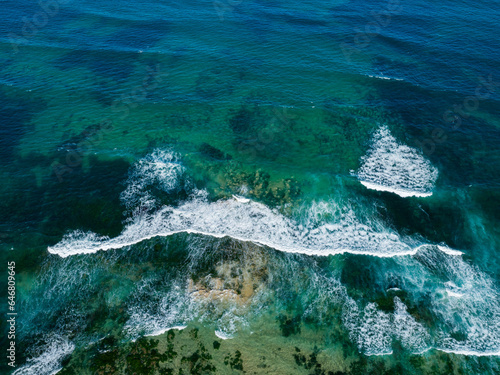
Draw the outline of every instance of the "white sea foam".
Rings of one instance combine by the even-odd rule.
[[[392,317],[394,335],[401,343],[404,348],[414,353],[420,353],[429,349],[431,339],[429,334],[422,324],[418,323],[413,316],[410,315],[407,311],[406,305],[397,297],[394,298],[395,310]]]
[[[449,296],[459,298],[463,296],[463,294],[455,292],[448,290],[447,289],[447,293]]]
[[[460,292],[461,288],[460,288],[454,283],[450,281],[447,282],[443,284],[446,286],[446,290],[445,288],[447,294],[452,297],[459,298],[463,296],[463,293]]]
[[[76,231],[68,234],[56,245],[48,248],[49,252],[65,257],[77,254],[87,254],[132,245],[156,236],[168,236],[179,232],[196,233],[218,237],[230,236],[236,239],[266,245],[282,251],[318,255],[337,254],[347,252],[385,257],[397,255],[413,254],[416,250],[402,241],[396,233],[386,228],[380,223],[373,221],[366,224],[359,221],[353,210],[348,207],[341,209],[333,202],[316,202],[298,212],[294,218],[283,215],[278,210],[269,208],[265,205],[240,196],[214,202],[210,202],[205,191],[194,189],[190,198],[176,207],[164,206],[155,210],[138,210],[137,207],[150,206],[154,199],[150,196],[147,187],[153,182],[159,180],[166,189],[174,189],[179,183],[183,168],[172,161],[176,158],[171,154],[158,151],[138,162],[134,168],[122,198],[135,213],[119,236],[112,238],[98,236],[94,233]],[[318,215],[324,219],[318,221]]]
[[[487,276],[468,264],[459,256],[442,251],[436,246],[422,246],[415,256],[421,263],[410,257],[398,258],[397,263],[412,264],[413,268],[403,269],[401,286],[412,295],[430,296],[428,307],[436,317],[436,327],[427,327],[408,312],[406,305],[398,297],[394,297],[394,313],[382,312],[375,303],[369,303],[363,308],[349,296],[345,287],[334,279],[313,275],[312,282],[308,287],[316,298],[308,304],[304,314],[321,318],[328,313],[331,306],[343,305],[342,321],[349,333],[350,338],[357,346],[360,351],[367,355],[387,355],[392,353],[392,341],[397,339],[407,351],[416,354],[432,349],[469,356],[494,356],[500,354],[500,299],[492,281]],[[448,281],[436,284],[432,281],[436,273]],[[450,296],[443,291],[459,291],[463,295],[459,298]],[[450,333],[460,331],[464,338],[459,341]]]
[[[432,195],[432,192],[420,192],[412,190],[405,189],[400,187],[398,188],[391,187],[380,184],[364,181],[361,180],[360,183],[367,188],[372,190],[383,191],[394,193],[402,197],[428,197]]]
[[[313,202],[289,217],[274,209],[245,197],[239,196],[214,202],[208,200],[208,194],[202,190],[193,190],[190,198],[176,207],[165,206],[150,210],[156,203],[155,198],[150,196],[149,188],[154,184],[168,192],[179,188],[184,169],[179,163],[177,156],[172,152],[156,151],[142,159],[132,168],[127,187],[122,195],[122,199],[130,210],[134,213],[121,234],[113,238],[99,236],[94,233],[77,231],[68,234],[56,245],[48,248],[49,252],[65,257],[77,254],[88,254],[103,250],[115,249],[136,244],[142,241],[158,236],[167,236],[182,232],[203,234],[218,237],[230,236],[236,239],[269,246],[281,251],[324,256],[333,254],[350,253],[386,257],[416,254],[418,250],[414,245],[406,242],[395,232],[386,227],[375,219],[360,221],[353,210],[347,205],[343,207],[332,201]],[[453,251],[443,246],[442,251]]]
[[[344,324],[348,329],[351,340],[356,343],[360,351],[367,355],[387,355],[392,354],[392,346],[391,323],[389,314],[380,311],[375,303],[369,303],[361,312],[354,300],[349,299],[344,308]]]
[[[230,299],[226,301],[194,293],[188,289],[189,282],[184,277],[166,282],[163,287],[158,287],[159,283],[164,282],[161,273],[150,279],[146,278],[139,283],[133,298],[129,301],[128,310],[130,317],[123,328],[133,341],[142,335],[149,336],[158,336],[171,329],[183,329],[192,321],[206,322],[211,325],[215,323],[215,328],[218,333],[228,339],[233,337],[237,331],[248,324],[245,315],[248,311],[248,306],[242,306]],[[193,250],[191,262],[196,263],[200,254]],[[251,299],[258,305],[259,294],[258,293]],[[198,245],[194,243],[193,248]]]
[[[315,272],[312,272],[308,277],[308,282],[311,284],[306,288],[311,291],[311,295],[315,299],[303,301],[302,305],[307,307],[306,308],[303,315],[306,318],[316,319],[323,321],[331,311],[333,306],[338,306],[343,305],[348,298],[346,288],[336,278],[326,277]],[[286,279],[293,280],[293,275],[299,273],[300,271],[291,267],[286,267],[287,269],[282,276]]]
[[[140,160],[134,165],[130,172],[126,189],[122,192],[121,197],[123,202],[129,210],[142,210],[152,208],[157,204],[156,200],[150,193],[149,189],[154,186],[166,192],[171,192],[180,188],[180,178],[184,172],[184,167],[180,164],[177,154],[171,151],[158,149]]]
[[[222,331],[218,330],[214,330],[216,331],[214,332],[217,337],[223,340],[233,339],[233,336],[227,334]]]
[[[500,296],[493,281],[489,276],[467,262],[462,257],[452,256],[444,252],[431,248],[427,248],[414,256],[432,273],[421,276],[430,278],[438,274],[443,281],[434,286],[430,306],[442,327],[436,335],[435,348],[443,351],[469,355],[495,355],[500,352]],[[428,293],[429,284],[421,292],[421,294]],[[459,338],[453,333],[459,333]]]
[[[225,200],[211,203],[204,199],[195,199],[177,207],[166,207],[153,214],[139,217],[127,226],[119,236],[111,238],[90,232],[75,231],[68,234],[56,245],[48,248],[49,252],[64,257],[79,254],[90,254],[102,250],[117,249],[135,244],[159,236],[168,236],[178,233],[196,233],[221,238],[227,236],[239,240],[252,242],[286,252],[322,256],[346,253],[384,257],[414,255],[423,247],[432,245],[412,246],[406,243],[394,232],[387,229],[379,231],[359,222],[352,211],[335,223],[328,223],[312,228],[306,227],[257,202],[245,203],[234,200]],[[463,254],[440,245],[439,249],[444,249],[454,255]]]
[[[355,301],[348,297],[344,305],[343,320],[344,324],[348,330],[351,340],[357,344],[359,350],[367,355],[387,355],[392,354],[392,341],[395,339],[400,341],[402,346],[407,350],[413,353],[420,353],[429,349],[431,339],[428,331],[409,314],[406,307],[398,297],[394,298],[395,309],[393,313],[387,313],[378,309],[376,303],[368,303],[361,312]]]
[[[72,353],[75,348],[74,344],[65,338],[58,336],[52,336],[48,341],[47,345],[42,350],[42,354],[36,357],[28,359],[25,365],[24,365],[12,373],[12,375],[51,375],[55,374],[61,370],[61,362],[64,357]]]
[[[391,192],[404,197],[416,196],[417,197],[426,197],[432,195],[432,191],[436,180],[438,176],[438,171],[418,150],[402,144],[395,139],[386,126],[382,126],[373,134],[371,147],[367,153],[361,160],[361,165],[356,174],[361,183],[369,189]]]
[[[378,75],[367,75],[371,78],[374,78],[379,79],[388,80],[403,81],[403,79],[398,78],[394,78]]]
[[[247,314],[249,306],[239,306],[233,302],[228,306],[216,303],[212,308],[213,302],[211,301],[204,304],[204,310],[207,312],[201,318],[201,320],[216,321],[216,326],[215,333],[217,337],[225,340],[234,338],[238,331],[248,326]],[[259,298],[257,295],[252,302],[254,306],[259,306]]]
[[[197,311],[191,300],[182,287],[174,285],[169,292],[163,293],[153,287],[151,280],[143,279],[138,287],[136,294],[137,300],[132,300],[128,307],[130,317],[124,327],[124,329],[131,338],[135,339],[142,335],[149,336],[157,336],[171,329],[184,329],[189,321],[196,315]]]
[[[177,207],[165,207],[151,214],[138,216],[128,224],[120,235],[114,238],[100,237],[95,234],[76,231],[67,235],[55,246],[49,247],[48,251],[63,257],[78,254],[88,254],[103,250],[115,249],[135,244],[157,236],[168,236],[179,232],[196,233],[218,237],[229,236],[239,240],[250,241],[275,248],[282,251],[318,255],[338,254],[347,252],[384,257],[413,254],[416,250],[402,241],[396,233],[388,229],[376,230],[358,220],[352,210],[347,211],[343,216],[314,227],[306,227],[300,221],[291,219],[260,203],[238,199],[232,199],[209,202],[204,193],[200,191],[195,197]],[[312,206],[310,212],[315,211]]]
[[[250,201],[250,199],[240,196],[237,195],[233,195],[233,198],[239,202],[242,203],[249,203]]]
[[[444,245],[437,245],[437,248],[441,251],[449,255],[459,256],[463,254],[461,251],[452,249]]]
[[[163,334],[171,330],[183,330],[188,326],[186,325],[182,325],[180,326],[176,326],[164,328],[161,329],[152,333],[145,335],[146,336],[158,336]]]
[[[443,352],[456,354],[461,355],[479,357],[481,357],[500,356],[500,350],[494,351],[489,351],[483,352],[479,351],[467,350],[459,350],[445,349],[439,348],[436,350],[439,350]]]

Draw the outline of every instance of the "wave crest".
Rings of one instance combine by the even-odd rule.
[[[361,160],[361,165],[356,174],[361,183],[367,188],[381,191],[385,191],[394,193],[404,197],[416,196],[417,197],[426,197],[432,195],[432,191],[436,180],[438,176],[438,170],[426,159],[422,155],[418,150],[402,144],[397,141],[390,132],[387,126],[381,126],[375,133],[372,138],[372,143],[371,147],[367,153]]]

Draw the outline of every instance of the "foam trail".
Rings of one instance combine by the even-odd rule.
[[[41,355],[37,357],[28,359],[25,365],[24,365],[12,373],[12,375],[51,375],[55,374],[61,370],[61,362],[64,357],[72,353],[75,349],[75,345],[64,338],[57,336],[51,338],[45,349]]]
[[[430,342],[431,338],[429,334],[423,326],[415,320],[415,318],[408,313],[406,305],[397,297],[394,298],[395,310],[392,317],[393,327],[392,326],[394,336],[399,340],[404,348],[414,353],[421,353],[431,348],[429,342]]]
[[[217,330],[214,331],[216,332],[214,332],[217,337],[223,340],[225,340],[232,339],[233,337],[221,331]]]
[[[181,178],[185,170],[178,160],[178,156],[173,151],[157,149],[136,163],[130,171],[126,189],[122,192],[121,197],[122,202],[124,203],[128,210],[134,211],[154,208],[158,203],[149,190],[153,185],[165,192],[172,192],[181,189]]]
[[[343,319],[344,324],[348,330],[351,340],[357,344],[359,351],[367,355],[388,355],[392,354],[392,343],[393,339],[399,340],[404,348],[413,353],[421,353],[430,349],[430,344],[431,338],[427,330],[408,313],[406,307],[398,297],[393,298],[395,307],[394,313],[386,313],[378,309],[377,303],[368,303],[361,312],[355,301],[346,296],[346,301],[344,306]]]
[[[390,77],[385,76],[381,75],[368,75],[368,77],[378,79],[388,80],[403,81],[403,79]]]
[[[344,324],[349,332],[350,339],[357,344],[359,350],[367,355],[388,355],[392,354],[392,339],[390,315],[377,309],[376,303],[369,303],[361,312],[354,300],[349,299],[344,308]]]
[[[178,331],[184,330],[187,326],[188,325],[184,325],[180,326],[176,326],[164,328],[158,330],[144,336],[158,336],[163,334],[171,330],[180,330]]]
[[[142,335],[147,336],[156,336],[164,333],[171,329],[177,329],[181,330],[186,328],[187,324],[197,312],[197,310],[190,299],[184,292],[182,288],[176,285],[166,294],[160,298],[155,298],[158,292],[151,287],[151,280],[143,280],[137,291],[137,302],[133,302],[129,305],[128,310],[130,317],[123,328],[132,339],[136,339]],[[149,295],[149,298],[144,298],[145,295]]]
[[[431,307],[441,326],[436,338],[435,348],[442,351],[474,356],[485,356],[500,355],[500,295],[496,289],[494,281],[487,275],[465,261],[462,257],[452,256],[435,248],[428,247],[416,254],[415,258],[429,270],[428,280],[438,275],[442,281],[435,286],[431,299]],[[420,291],[421,295],[427,293],[426,289]]]
[[[392,135],[386,125],[382,126],[375,133],[372,138],[372,146],[366,155],[361,160],[361,165],[356,174],[361,183],[369,189],[394,193],[404,197],[427,197],[431,195],[436,180],[438,176],[438,170],[426,159],[422,155],[418,150],[399,143]]]

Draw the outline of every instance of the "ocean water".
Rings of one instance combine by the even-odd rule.
[[[396,0],[273,1],[250,0],[180,1],[5,0],[0,3],[0,243],[2,262],[2,349],[9,349],[8,262],[15,262],[16,301],[15,369],[3,355],[1,374],[238,374],[500,374],[500,37],[497,31],[500,11],[495,2]]]

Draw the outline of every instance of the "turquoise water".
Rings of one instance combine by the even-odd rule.
[[[0,4],[0,146],[1,203],[0,243],[3,264],[16,262],[16,370],[2,360],[2,372],[20,374],[152,373],[397,374],[494,374],[500,372],[500,268],[498,220],[500,216],[500,59],[497,20],[500,15],[495,3],[388,1],[283,2],[279,1],[130,2],[60,1],[35,3],[9,0]],[[138,361],[134,357],[146,340],[157,340],[161,358]],[[8,348],[7,319],[3,319],[2,347]],[[7,282],[2,290],[2,311],[8,312]]]

